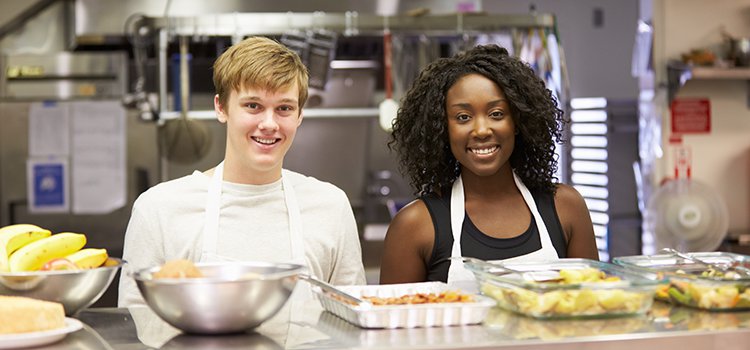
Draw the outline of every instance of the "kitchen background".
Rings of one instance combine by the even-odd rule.
[[[359,222],[368,281],[376,284],[383,234],[394,207],[413,197],[386,145],[389,135],[378,126],[377,105],[384,98],[381,27],[366,20],[393,16],[395,98],[401,96],[417,66],[467,45],[465,33],[471,33],[470,38],[511,43],[509,32],[514,28],[522,35],[537,27],[557,33],[564,56],[560,93],[565,103],[595,96],[606,100],[606,107],[569,107],[569,111],[602,111],[605,143],[598,146],[606,155],[599,170],[580,170],[574,166],[591,160],[575,156],[575,145],[561,146],[562,180],[576,185],[586,197],[596,225],[601,258],[638,254],[653,244],[643,230],[648,199],[664,178],[673,177],[676,150],[691,150],[691,178],[706,184],[728,205],[728,222],[724,233],[734,242],[750,230],[750,126],[748,81],[750,77],[742,67],[722,79],[693,77],[682,84],[670,83],[666,66],[692,49],[710,49],[722,56],[727,32],[740,37],[750,36],[750,0],[717,0],[708,5],[698,0],[396,1],[267,1],[39,0],[32,2],[0,0],[0,48],[2,52],[0,85],[0,225],[29,222],[57,231],[86,232],[91,247],[106,247],[112,256],[122,256],[122,241],[133,201],[142,191],[159,182],[213,167],[223,158],[224,126],[211,119],[213,89],[210,68],[214,58],[241,33],[237,28],[269,29],[266,34],[333,61],[317,70],[327,85],[312,91],[307,117],[285,162],[285,167],[334,183],[347,192]],[[101,186],[123,187],[124,202],[112,204],[105,201],[101,211],[80,209],[61,213],[40,213],[31,209],[27,184],[27,161],[39,143],[30,137],[30,113],[34,107],[93,101],[114,101],[125,106],[123,154],[111,154],[124,171]],[[675,135],[670,132],[668,99],[697,97],[711,100],[710,133]],[[426,12],[439,17],[434,28],[399,32],[399,19]],[[180,131],[179,112],[182,101],[180,81],[189,76],[188,100],[192,127]],[[326,16],[345,16],[348,25],[333,36],[317,35],[312,42],[299,39],[308,33],[326,34]],[[499,23],[476,30],[471,20],[456,13],[479,11]],[[181,75],[178,33],[190,35],[185,47],[190,54],[186,75]],[[194,142],[173,152],[170,141],[184,141],[188,131],[195,132]],[[96,305],[114,306],[116,282]],[[27,67],[26,74],[11,74],[13,68]],[[277,13],[276,17],[252,17],[264,12]],[[45,67],[48,75],[34,73],[35,67]],[[721,248],[743,250],[735,243]],[[591,135],[572,131],[570,137]],[[158,113],[161,123],[152,119]]]

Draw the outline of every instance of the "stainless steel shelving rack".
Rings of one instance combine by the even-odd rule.
[[[461,13],[446,15],[434,15],[412,16],[405,15],[387,16],[368,14],[360,14],[356,12],[334,13],[317,12],[309,13],[290,13],[237,13],[189,17],[151,18],[151,24],[157,28],[164,28],[177,35],[212,35],[237,36],[282,34],[292,30],[323,29],[338,32],[344,35],[381,34],[386,27],[393,32],[410,32],[430,34],[439,34],[471,32],[489,32],[500,29],[518,27],[550,27],[554,25],[554,16],[549,14],[507,14]]]
[[[179,112],[168,111],[167,104],[167,45],[172,36],[229,36],[236,42],[247,36],[254,35],[280,35],[291,32],[309,30],[322,30],[331,31],[346,36],[371,35],[382,35],[386,28],[395,34],[423,34],[432,36],[449,35],[460,36],[495,32],[508,29],[551,28],[555,26],[555,17],[550,14],[507,14],[465,13],[413,16],[406,15],[386,16],[353,12],[337,13],[314,12],[310,13],[233,13],[188,17],[149,17],[146,23],[159,32],[158,48],[159,72],[160,120],[179,117]],[[305,110],[305,117],[375,117],[379,114],[376,108],[339,108],[319,109],[309,108]],[[215,118],[214,111],[189,111],[187,117],[196,119]]]

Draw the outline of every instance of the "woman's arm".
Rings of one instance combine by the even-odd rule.
[[[564,184],[560,184],[555,195],[555,205],[567,242],[567,256],[571,258],[585,258],[597,260],[599,259],[593,227],[589,212],[583,197],[572,187]]]
[[[427,264],[431,256],[434,242],[434,227],[429,211],[422,200],[415,200],[400,210],[389,225],[384,244],[384,251],[381,262],[380,273],[380,284],[400,283],[421,282],[426,281]]]

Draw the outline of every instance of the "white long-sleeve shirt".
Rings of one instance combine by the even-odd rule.
[[[162,265],[168,260],[185,259],[197,262],[201,256],[207,192],[210,177],[197,171],[190,175],[159,184],[144,193],[135,201],[125,237],[123,257],[128,263],[126,269],[133,271]],[[310,272],[334,285],[365,284],[360,244],[355,219],[348,199],[342,190],[331,184],[293,172],[288,172],[299,204],[306,259],[310,264]],[[288,262],[292,259],[288,217],[281,180],[265,185],[247,185],[225,182],[222,186],[217,254],[233,260]],[[124,307],[144,303],[132,277],[123,272],[120,281],[118,305]]]

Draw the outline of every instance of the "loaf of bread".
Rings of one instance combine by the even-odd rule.
[[[65,314],[63,305],[59,303],[39,300],[24,297],[10,296],[0,296],[0,334],[4,334],[23,333],[49,330],[61,328],[65,327]]]

